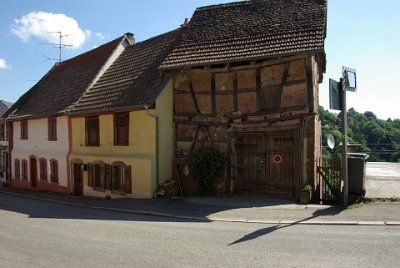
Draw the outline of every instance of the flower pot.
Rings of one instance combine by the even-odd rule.
[[[301,191],[299,196],[300,198],[300,203],[303,204],[309,204],[311,201],[311,192],[303,192]]]

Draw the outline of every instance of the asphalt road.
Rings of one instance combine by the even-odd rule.
[[[102,210],[74,207],[0,194],[0,267],[7,267],[398,267],[400,259],[400,227],[368,226],[323,226],[301,225],[269,225],[242,223],[202,222],[194,222],[113,212]]]

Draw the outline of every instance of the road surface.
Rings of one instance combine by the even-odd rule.
[[[400,227],[368,226],[324,226],[302,225],[270,225],[243,223],[203,222],[193,222],[174,219],[145,216],[70,206],[0,194],[0,267],[7,267],[398,267],[400,260],[399,248],[400,234]]]

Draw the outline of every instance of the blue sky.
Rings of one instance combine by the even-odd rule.
[[[3,0],[0,12],[0,99],[14,102],[37,82],[52,66],[58,56],[58,49],[46,43],[57,43],[57,34],[49,32],[62,31],[64,43],[74,45],[62,50],[62,58],[67,59],[107,42],[127,32],[134,33],[137,42],[176,28],[187,18],[191,17],[196,7],[233,1],[226,0],[152,0],[142,1],[120,0]],[[358,112],[372,111],[380,118],[400,118],[400,86],[397,78],[400,74],[400,0],[328,0],[328,27],[325,47],[327,55],[327,71],[324,76],[324,81],[320,86],[320,104],[328,108],[328,78],[339,80],[343,65],[356,69],[358,81],[358,92],[348,92],[348,107],[354,107]]]

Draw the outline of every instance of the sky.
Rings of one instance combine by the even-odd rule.
[[[134,34],[136,41],[141,41],[168,31],[178,28],[185,18],[190,18],[197,7],[230,2],[229,0],[148,0],[144,1],[118,0],[2,0],[0,12],[0,99],[11,102],[15,101],[47,73],[59,57],[59,49],[54,45],[59,43],[59,32],[61,32],[63,45],[61,58],[65,60],[87,51],[129,32]],[[400,84],[397,78],[400,77],[400,0],[328,0],[327,35],[325,42],[325,50],[327,57],[327,69],[322,83],[319,87],[320,95],[320,104],[327,109],[329,105],[328,82],[330,78],[338,81],[342,74],[342,66],[353,68],[357,73],[357,92],[347,92],[347,108],[354,107],[358,112],[373,111],[380,119],[400,118]]]

